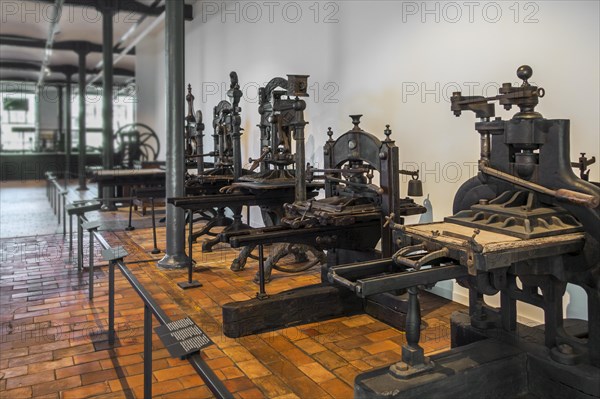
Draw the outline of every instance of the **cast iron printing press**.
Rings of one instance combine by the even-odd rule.
[[[230,74],[230,89],[227,94],[231,101],[221,100],[213,110],[213,136],[214,150],[208,153],[204,153],[203,138],[204,125],[202,121],[202,113],[198,110],[195,117],[193,113],[193,103],[194,97],[189,86],[186,98],[188,105],[188,114],[186,118],[185,143],[185,155],[186,163],[190,165],[197,165],[197,174],[186,174],[185,183],[186,197],[168,199],[171,203],[190,197],[218,195],[221,188],[230,184],[236,179],[252,172],[242,168],[241,159],[240,137],[242,133],[239,102],[242,96],[237,73],[233,70]],[[195,220],[204,220],[208,222],[198,231],[194,232],[192,237],[194,241],[199,237],[205,235],[217,236],[211,230],[215,227],[222,227],[231,228],[235,220],[225,215],[225,207],[218,205],[202,209],[194,209],[201,216]],[[212,165],[205,162],[204,157],[215,157]],[[208,249],[218,241],[212,240],[205,244]]]
[[[210,235],[216,238],[203,242],[202,251],[211,252],[213,246],[219,243],[218,234],[210,231],[216,227],[225,227],[225,231],[234,231],[250,229],[248,225],[242,222],[242,207],[253,205],[261,206],[266,224],[276,223],[284,202],[293,200],[294,192],[293,169],[287,168],[295,162],[294,153],[291,152],[291,138],[287,136],[286,145],[279,146],[275,136],[272,143],[268,130],[266,139],[262,133],[261,142],[266,150],[249,170],[242,168],[240,139],[242,132],[239,102],[242,96],[236,72],[230,72],[231,84],[227,94],[231,101],[220,101],[213,111],[214,151],[203,153],[203,133],[202,112],[193,115],[193,96],[189,86],[186,100],[188,104],[188,114],[186,118],[185,155],[188,165],[197,165],[197,174],[186,174],[185,185],[186,196],[169,198],[168,202],[192,212],[200,214],[194,221],[203,220],[209,221],[202,228],[191,235],[193,241],[204,235]],[[281,85],[287,88],[287,79],[275,78],[267,87],[269,93],[274,92],[275,107],[290,101],[281,98],[287,91],[274,91]],[[261,102],[265,121],[272,115],[271,97]],[[249,251],[242,253],[241,257],[235,260],[233,264],[245,263],[246,257],[250,256]],[[246,181],[241,186],[247,188],[246,192],[230,193],[240,187],[234,183],[239,181]],[[213,166],[202,160],[207,156],[215,157]],[[289,136],[288,120],[285,124],[280,121],[278,127],[286,130]],[[279,165],[274,171],[263,165],[269,162]],[[278,148],[274,157],[269,156],[271,147]],[[233,217],[226,216],[225,208],[231,209]],[[257,174],[253,172],[260,164],[262,173]],[[229,193],[220,193],[225,186]],[[314,192],[315,184],[308,189]],[[307,79],[292,75],[296,79]]]
[[[264,223],[268,226],[277,224],[283,212],[283,203],[294,201],[296,193],[295,167],[297,154],[301,154],[304,160],[304,122],[303,112],[306,104],[299,98],[307,96],[307,75],[288,75],[288,79],[274,78],[263,88],[259,89],[261,122],[260,126],[262,155],[254,161],[250,171],[242,170],[240,146],[241,122],[238,105],[242,94],[237,83],[237,74],[228,93],[234,104],[230,107],[217,106],[215,113],[223,116],[215,117],[215,135],[219,150],[213,151],[217,156],[216,166],[232,166],[233,174],[226,175],[222,173],[217,175],[228,177],[227,184],[219,186],[223,193],[213,192],[202,195],[168,199],[169,202],[190,212],[203,212],[217,207],[224,218],[215,218],[200,231],[189,236],[194,239],[215,226],[226,226],[224,233],[251,230],[250,226],[242,222],[242,206],[260,206]],[[244,248],[238,257],[233,261],[232,270],[242,270],[253,248]],[[320,262],[322,254],[310,248],[295,248],[294,256],[306,267],[304,252],[312,250],[316,255],[316,262]],[[317,195],[317,189],[322,186],[316,182],[304,186],[304,198]],[[219,238],[203,242],[203,251],[210,252],[213,246],[219,242]],[[216,220],[231,220],[224,216],[224,208],[229,208],[234,214],[231,222],[212,223]],[[199,178],[201,187],[208,173],[203,173],[200,177],[190,180],[188,185],[193,186]],[[296,146],[294,153],[292,146],[292,133]],[[260,165],[260,173],[251,172]],[[281,252],[290,252],[290,247],[285,247]],[[188,218],[191,230],[192,219]],[[307,266],[315,265],[314,261]]]
[[[569,120],[545,118],[534,110],[545,90],[528,84],[533,72],[529,66],[521,66],[516,73],[523,83],[519,88],[506,82],[495,97],[465,97],[459,92],[453,94],[451,108],[457,117],[464,111],[473,111],[480,120],[474,125],[481,137],[481,154],[478,175],[461,186],[454,199],[454,216],[445,218],[444,222],[402,227],[392,222],[399,250],[385,262],[360,263],[333,267],[329,272],[330,281],[350,289],[359,297],[400,289],[409,289],[409,301],[406,328],[407,343],[402,347],[402,361],[386,368],[359,375],[355,381],[355,395],[360,398],[419,398],[433,396],[443,398],[520,397],[535,398],[558,397],[583,398],[600,397],[600,188],[575,176],[569,161]],[[419,344],[420,317],[418,289],[452,277],[469,290],[469,311],[455,313],[451,318],[452,348],[449,352],[426,358]],[[568,283],[581,287],[587,295],[587,321],[564,319],[562,300]],[[545,324],[534,328],[517,323],[517,300],[543,309]],[[521,110],[509,120],[495,118],[494,100],[508,109],[515,105]],[[495,309],[485,303],[482,297],[500,292],[500,309]]]
[[[227,197],[224,201],[236,203],[240,201],[247,206],[259,206],[265,226],[278,226],[284,213],[283,204],[297,200],[315,197],[323,184],[312,182],[306,183],[306,171],[304,167],[305,153],[305,143],[304,128],[309,123],[304,120],[305,101],[301,98],[308,97],[308,75],[288,75],[288,80],[278,77],[270,80],[265,87],[259,89],[259,102],[261,154],[258,159],[249,159],[253,163],[251,170],[260,166],[260,171],[256,175],[243,176],[235,182],[222,190]],[[283,272],[295,272],[304,270],[324,261],[324,254],[311,246],[290,244],[275,246],[272,251],[277,259],[292,254],[298,263],[289,267],[279,267]],[[230,268],[235,271],[242,270],[255,245],[249,245],[244,247]],[[220,234],[220,241],[229,243],[229,234],[256,232],[253,228],[229,229]],[[314,254],[314,260],[310,261],[306,255],[307,251]],[[273,266],[277,267],[274,261]]]
[[[327,262],[322,267],[322,283],[304,287],[270,296],[265,293],[264,283],[270,272],[270,264],[277,260],[277,251],[264,263],[259,255],[259,273],[260,291],[256,299],[226,304],[223,308],[223,329],[227,336],[236,337],[284,327],[333,318],[365,311],[399,328],[404,328],[405,300],[397,293],[386,293],[369,297],[364,301],[350,295],[346,290],[331,286],[327,280],[327,272],[331,266],[358,260],[369,260],[392,256],[391,230],[384,223],[384,216],[394,212],[396,222],[402,222],[401,216],[423,213],[427,210],[409,198],[400,198],[400,174],[408,174],[414,178],[409,185],[409,195],[422,195],[420,181],[416,180],[418,172],[399,171],[399,150],[391,138],[391,131],[387,125],[383,141],[359,127],[361,115],[351,115],[354,127],[334,141],[331,128],[328,132],[329,139],[324,146],[325,169],[306,168],[307,179],[296,176],[296,193],[305,191],[304,185],[316,180],[324,180],[326,197],[322,199],[298,199],[285,205],[286,212],[279,225],[255,230],[222,233],[223,239],[235,247],[248,247],[279,243],[296,244],[327,250]],[[373,184],[375,173],[379,174],[379,185]],[[381,238],[381,251],[375,249]]]
[[[204,124],[202,122],[202,114],[200,110],[193,114],[193,105],[194,97],[191,93],[191,87],[188,86],[188,94],[186,98],[188,105],[188,114],[186,118],[185,155],[187,162],[197,165],[197,175],[186,175],[186,194],[195,195],[216,194],[225,185],[251,172],[242,168],[241,159],[241,149],[240,138],[242,134],[239,102],[242,96],[237,73],[233,70],[230,74],[230,87],[227,94],[231,101],[221,100],[213,110],[213,136],[214,150],[204,154],[203,137]],[[215,161],[212,165],[204,162],[203,157],[214,157]]]

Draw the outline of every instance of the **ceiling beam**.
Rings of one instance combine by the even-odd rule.
[[[37,79],[27,78],[11,77],[5,78],[7,77],[0,77],[0,82],[9,83],[32,83],[32,92],[34,92],[33,88],[37,82]],[[66,85],[67,83],[66,79],[51,79],[45,81],[45,85]],[[99,82],[95,82],[92,86],[97,87],[101,87],[103,82]],[[115,86],[122,87],[122,83]]]
[[[118,1],[104,0],[65,0],[65,5],[85,7],[94,7],[99,10],[103,8],[109,8],[116,12],[129,12],[152,16],[157,16],[161,14],[165,11],[165,6],[153,7],[131,0],[122,0]],[[185,20],[193,20],[193,6],[185,4],[184,7],[184,16]],[[53,3],[55,0],[35,0],[44,3]]]
[[[40,67],[40,62],[14,61],[4,61],[0,60],[0,69],[28,71],[39,71]],[[67,64],[61,65],[47,65],[51,72],[56,72],[66,74],[74,74],[78,72],[78,66]],[[136,72],[125,68],[114,67],[114,75],[119,76],[134,77]],[[88,69],[85,73],[90,75],[99,73],[99,69]]]
[[[113,75],[118,76],[135,77],[135,72],[124,68],[113,67]]]
[[[0,45],[4,45],[20,47],[24,47],[44,49],[46,44],[45,40],[30,37],[14,35],[0,35]],[[64,50],[77,52],[81,45],[87,45],[90,52],[102,52],[102,45],[85,41],[76,41],[70,40],[66,41],[54,42],[53,47],[54,50]],[[114,53],[121,53],[124,49],[119,47],[114,49]],[[132,48],[128,53],[128,55],[135,55],[135,48]]]
[[[27,62],[27,61],[0,61],[0,69],[18,70],[25,71],[35,71],[39,72],[41,64],[40,62],[32,61]]]
[[[78,70],[78,66],[68,64],[65,64],[61,65],[55,65],[49,66],[51,72],[64,74],[66,77],[71,76],[77,73],[79,69]]]
[[[20,88],[20,92],[27,92],[34,93],[35,91],[34,87],[37,82],[37,79],[23,78],[15,79],[17,78],[4,78],[0,77],[0,82],[5,84],[10,83],[15,83],[19,84],[24,83],[31,83],[31,90]],[[52,85],[59,86],[63,86],[67,83],[65,80],[55,79],[45,80],[45,86]]]
[[[60,21],[62,14],[62,7],[65,0],[55,0],[54,4],[53,13],[50,24],[48,35],[45,46],[45,51],[40,70],[39,75],[38,86],[42,86],[45,78],[48,64],[49,64],[52,53],[53,46]],[[38,136],[36,133],[36,141]]]
[[[65,74],[74,74],[78,72],[78,66],[67,64],[62,65],[50,65],[48,66],[51,72],[57,72]],[[114,68],[114,76],[122,76],[131,77],[135,76],[135,72],[128,69],[122,68]],[[98,73],[100,71],[97,69],[87,69],[86,74],[90,75]]]

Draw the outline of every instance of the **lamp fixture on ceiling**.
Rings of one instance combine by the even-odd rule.
[[[38,87],[43,85],[44,79],[48,74],[48,66],[52,53],[52,49],[56,33],[60,31],[59,24],[62,13],[62,8],[65,0],[56,0],[54,10],[54,14],[52,19],[51,17],[51,23],[47,40],[46,42],[44,58],[42,64],[38,81],[37,85]]]

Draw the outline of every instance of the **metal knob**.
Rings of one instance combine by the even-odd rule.
[[[527,65],[521,65],[517,70],[517,74],[518,78],[524,81],[522,86],[529,86],[528,79],[532,77],[533,72],[531,67]]]

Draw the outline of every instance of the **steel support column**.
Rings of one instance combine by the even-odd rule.
[[[40,137],[41,133],[41,116],[42,86],[37,85],[35,89],[35,132],[33,144],[32,152],[39,152],[42,150]]]
[[[54,150],[58,152],[60,151],[59,148],[64,148],[65,137],[64,136],[64,120],[63,116],[64,110],[64,103],[63,88],[60,84],[56,86],[58,97],[58,113],[57,117],[58,121],[58,136],[59,142]]]
[[[102,159],[103,169],[108,170],[113,169],[114,158],[113,141],[113,106],[112,102],[113,92],[113,10],[108,7],[102,9],[103,33],[103,113],[103,150]],[[114,187],[105,187],[101,198],[108,200],[104,204],[103,209],[115,209],[115,205],[111,200],[114,196]]]
[[[72,111],[72,77],[70,74],[66,74],[66,80],[65,111],[66,127],[65,146],[65,189],[67,189],[70,177],[71,165],[72,133],[72,125],[71,127],[72,117],[71,113]]]
[[[78,50],[78,55],[79,67],[78,71],[79,101],[79,142],[78,165],[78,179],[79,185],[77,190],[84,191],[82,190],[87,190],[86,183],[85,169],[86,157],[86,58],[88,51],[80,46]],[[111,147],[112,145],[112,139],[111,141]]]
[[[166,197],[180,197],[184,195],[184,156],[183,139],[185,110],[184,105],[185,94],[184,69],[184,1],[166,1],[165,37],[166,59],[167,105],[166,110],[167,154],[166,165]],[[183,209],[167,203],[166,212],[166,247],[165,256],[158,262],[159,266],[166,268],[181,268],[186,266],[189,260],[184,251],[185,243],[185,218]]]

